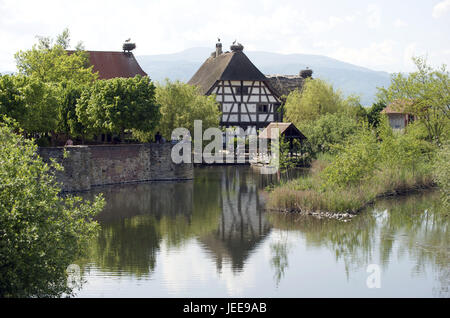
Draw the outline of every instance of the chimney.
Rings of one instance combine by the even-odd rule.
[[[216,43],[216,52],[215,56],[217,57],[221,55],[223,53],[222,48],[222,42],[221,44],[220,39],[218,39],[218,43]]]

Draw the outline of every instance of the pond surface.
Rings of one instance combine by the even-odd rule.
[[[308,217],[265,212],[264,207],[266,196],[264,189],[275,180],[249,167],[209,167],[195,169],[195,181],[176,183],[153,183],[106,188],[84,195],[88,198],[99,192],[103,192],[108,204],[98,218],[101,225],[100,237],[92,244],[88,258],[77,262],[81,266],[84,283],[76,297],[320,297],[449,297],[450,271],[450,237],[448,229],[448,213],[439,207],[439,192],[429,192],[382,200],[348,223],[335,220],[319,220]]]

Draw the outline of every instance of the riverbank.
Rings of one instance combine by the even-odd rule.
[[[267,205],[268,210],[291,213],[299,213],[314,216],[320,218],[333,218],[343,220],[347,220],[352,218],[377,199],[385,197],[404,194],[434,187],[433,175],[429,169],[392,168],[385,167],[374,172],[374,174],[357,184],[344,187],[327,186],[322,179],[322,172],[327,165],[325,161],[318,160],[313,165],[311,172],[308,176],[290,181],[275,188],[270,192]]]

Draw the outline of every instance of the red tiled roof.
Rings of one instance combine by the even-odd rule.
[[[412,104],[412,101],[410,100],[395,100],[395,101],[388,105],[382,112],[382,113],[387,114],[407,114],[404,109]]]
[[[135,77],[136,75],[147,76],[147,74],[142,70],[134,56],[132,52],[94,51],[86,51],[89,55],[90,63],[93,67],[93,71],[99,73],[99,79],[108,79],[121,77],[122,78],[126,78]],[[69,51],[69,55],[72,51]]]

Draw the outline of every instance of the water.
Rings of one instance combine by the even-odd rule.
[[[77,292],[76,297],[449,297],[450,274],[449,270],[450,240],[448,229],[448,213],[439,209],[439,194],[434,191],[380,201],[349,223],[265,212],[266,187],[275,181],[272,177],[261,175],[250,167],[211,167],[195,169],[195,181],[178,183],[155,183],[106,188],[96,191],[104,193],[107,203],[105,210],[98,216],[102,232],[90,249],[88,258],[79,261],[84,282],[83,287]],[[369,289],[366,281],[372,273],[366,271],[372,263],[380,269],[380,288]],[[85,195],[92,198],[93,192]]]

